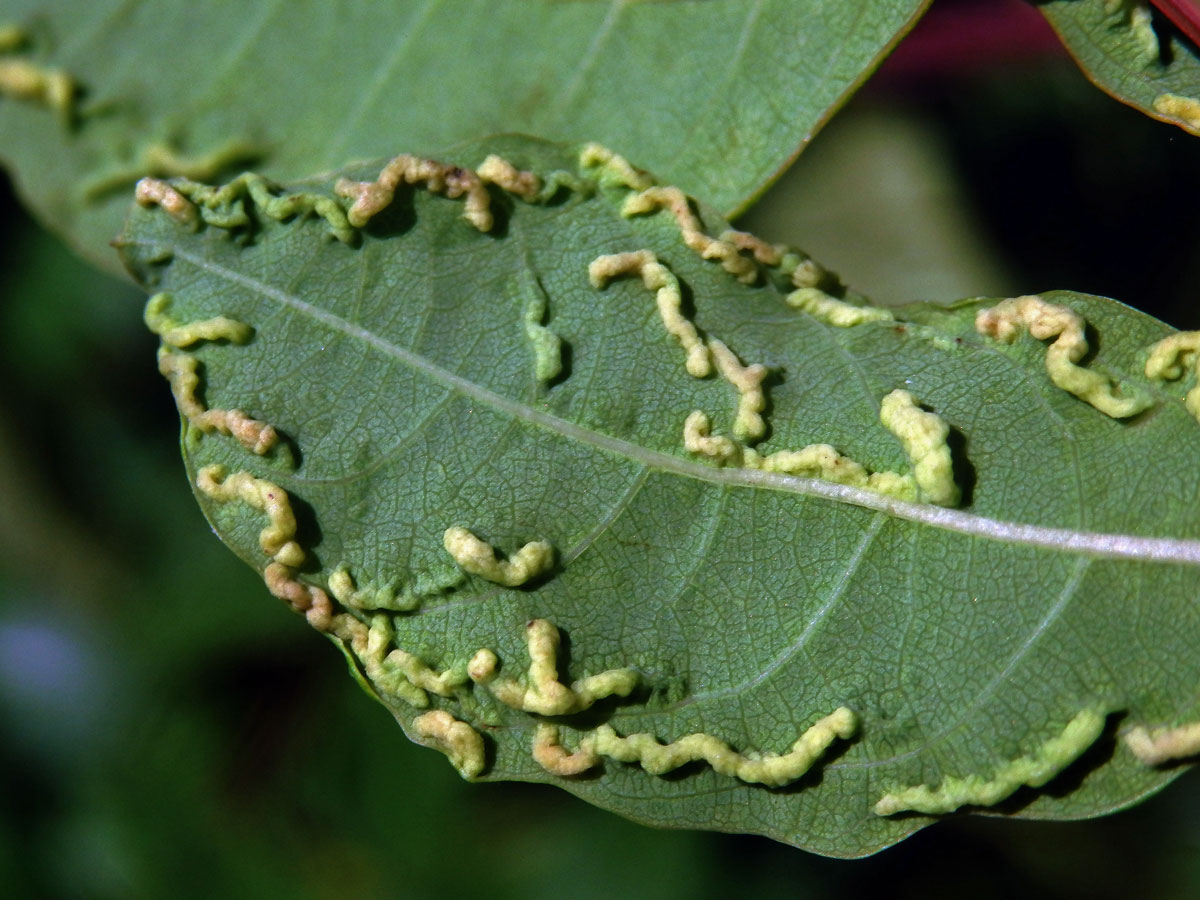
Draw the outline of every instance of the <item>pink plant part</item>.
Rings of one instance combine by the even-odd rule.
[[[1151,0],[1153,6],[1166,17],[1193,43],[1200,45],[1200,4],[1193,0]]]

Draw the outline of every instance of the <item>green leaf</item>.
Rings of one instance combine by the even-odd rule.
[[[486,208],[465,170],[402,158],[383,171],[456,178],[466,197],[401,186],[390,196],[380,162],[264,195],[262,182],[220,192],[178,182],[163,209],[136,207],[118,246],[133,273],[157,294],[147,311],[185,412],[183,451],[198,498],[219,536],[346,652],[353,672],[413,736],[445,751],[468,778],[551,781],[596,804],[650,824],[760,833],[829,855],[858,856],[892,844],[936,817],[896,810],[971,807],[1032,818],[1083,818],[1125,807],[1167,783],[1178,770],[1142,763],[1121,738],[1141,727],[1177,726],[1197,717],[1200,425],[1184,403],[1195,372],[1144,373],[1151,346],[1179,333],[1114,301],[1073,293],[886,311],[862,305],[814,262],[731,233],[712,211],[656,210],[623,162],[512,136],[446,152],[443,163],[477,167],[492,153],[540,176],[540,191],[491,160],[479,169],[523,192],[524,199],[493,185]],[[809,469],[779,453],[807,448]],[[322,214],[287,216],[288,206],[322,208]],[[275,446],[262,447],[265,422],[278,432]],[[786,473],[820,471],[842,483]]]
[[[742,208],[779,173],[922,12],[928,0],[826,3],[817,0],[697,0],[693,2],[563,2],[559,0],[431,0],[392,7],[364,0],[340,4],[251,0],[232,10],[183,0],[146,2],[17,0],[3,14],[24,29],[24,41],[0,57],[0,132],[8,136],[2,151],[28,204],[93,260],[112,266],[107,243],[121,226],[128,188],[142,175],[216,178],[250,166],[278,179],[291,179],[391,153],[398,144],[424,151],[495,132],[522,131],[564,141],[599,140],[628,153],[730,212]],[[16,73],[4,78],[5,64],[61,73],[65,85],[16,100]]]
[[[1116,98],[1158,119],[1175,124],[1194,134],[1200,134],[1200,59],[1196,45],[1147,4],[1133,0],[1052,0],[1038,5],[1087,76],[1099,87]]]

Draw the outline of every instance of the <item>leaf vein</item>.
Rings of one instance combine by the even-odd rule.
[[[1022,645],[1014,653],[1005,666],[961,711],[950,723],[912,749],[889,757],[867,761],[836,763],[828,768],[867,769],[892,764],[917,756],[961,727],[968,717],[988,700],[1011,675],[1018,665],[1031,651],[1038,641],[1058,619],[1074,597],[1090,562],[1088,558],[1082,557],[1076,561],[1074,569],[1056,599]]]
[[[694,694],[674,706],[654,710],[660,712],[693,704],[698,702],[718,699],[752,689],[766,680],[803,650],[818,627],[843,597],[846,589],[886,520],[886,516],[880,513],[873,517],[864,534],[847,561],[845,569],[835,584],[826,601],[812,617],[795,641],[785,648],[753,678],[736,685],[717,690]]]
[[[896,518],[934,528],[978,538],[1092,556],[1200,565],[1200,539],[1091,532],[993,519],[963,510],[897,500],[877,493],[829,482],[752,469],[718,468],[634,444],[619,437],[595,431],[504,396],[441,367],[427,359],[337,315],[178,246],[172,246],[175,257],[242,288],[247,289],[345,335],[361,341],[430,378],[499,411],[546,429],[557,436],[625,457],[643,465],[677,475],[729,487],[759,488],[813,497],[879,511]],[[162,249],[158,241],[130,241]]]

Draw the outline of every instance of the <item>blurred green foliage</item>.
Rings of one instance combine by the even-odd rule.
[[[171,399],[153,368],[155,339],[141,328],[139,292],[93,271],[23,217],[6,193],[0,209],[0,619],[0,885],[5,896],[66,898],[419,897],[485,894],[491,897],[853,896],[885,890],[895,898],[1044,896],[1193,898],[1200,888],[1200,780],[1192,776],[1129,813],[1083,825],[952,819],[864,862],[829,861],[758,838],[646,830],[543,786],[463,784],[440,755],[411,745],[385,713],[346,677],[340,657],[265,592],[255,575],[207,534],[177,459]],[[794,240],[833,262],[853,281],[870,256],[914,252],[934,295],[982,272],[1000,285],[979,284],[974,293],[1066,287],[1110,294],[1153,311],[1179,327],[1195,327],[1200,213],[1188,194],[1200,171],[1200,143],[1103,98],[1065,63],[1045,69],[962,80],[951,90],[912,83],[869,91],[817,145],[854,165],[821,164],[822,193],[806,185],[808,157],[775,196],[812,198],[790,222],[767,201],[754,225],[773,239]],[[872,158],[884,174],[902,158],[923,158],[930,189],[860,201],[894,223],[887,246],[835,233],[838,204],[864,188]]]

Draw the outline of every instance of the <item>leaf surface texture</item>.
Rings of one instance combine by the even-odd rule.
[[[1125,806],[1163,785],[1175,772],[1141,764],[1118,739],[1129,724],[1176,725],[1197,717],[1200,546],[1200,426],[1183,403],[1194,373],[1171,382],[1144,377],[1148,349],[1173,329],[1111,300],[1059,291],[1042,297],[1083,320],[1089,348],[1077,364],[1146,401],[1143,411],[1118,420],[1055,383],[1046,366],[1054,340],[1019,332],[1010,343],[977,332],[975,316],[998,300],[854,316],[841,328],[791,305],[786,265],[754,265],[749,279],[690,248],[670,211],[621,215],[633,191],[578,163],[580,152],[515,136],[451,149],[437,158],[468,169],[493,153],[559,187],[532,203],[492,186],[493,229],[484,233],[463,218],[465,200],[405,186],[346,243],[319,214],[277,220],[244,200],[248,226],[185,225],[155,206],[135,208],[119,245],[127,265],[181,324],[225,317],[254,329],[248,342],[202,341],[186,350],[200,365],[199,397],[209,408],[236,409],[277,429],[281,444],[259,455],[234,437],[184,423],[184,455],[194,484],[216,465],[287,492],[304,561],[290,559],[264,487],[254,504],[197,496],[221,538],[260,572],[282,559],[302,590],[360,598],[331,608],[405,653],[379,672],[351,652],[352,668],[412,734],[414,717],[440,710],[477,730],[485,752],[439,717],[439,744],[472,777],[552,781],[596,804],[652,824],[760,833],[829,855],[860,856],[895,842],[933,819],[872,811],[885,793],[1034,766],[1040,788],[1005,774],[1016,793],[995,810],[1036,818],[1090,817]],[[721,341],[743,366],[763,365],[765,435],[742,445],[740,461],[821,444],[872,472],[910,475],[929,448],[881,423],[881,406],[899,390],[914,399],[907,421],[944,423],[955,488],[935,505],[687,451],[684,425],[696,410],[709,416],[709,436],[733,438],[743,392],[720,370],[697,378],[656,301],[666,276],[595,278],[597,259],[646,251],[680,284],[680,314],[703,342]],[[534,738],[585,752],[598,726],[667,743],[700,732],[743,755],[786,754],[811,725],[845,707],[856,720],[850,737],[829,738],[808,773],[768,788],[694,761],[663,775],[604,756],[580,775],[555,775],[534,758]],[[557,628],[557,700],[532,666],[529,622]],[[1060,750],[1060,732],[1083,711],[1106,722],[1096,743]],[[547,375],[529,321],[557,336],[562,367]],[[704,234],[719,238],[727,227],[708,207],[689,206]],[[291,188],[336,199],[335,175]],[[340,173],[354,183],[374,180],[384,160]],[[721,746],[698,740],[694,759],[720,758]],[[500,689],[468,674],[498,665]]]
[[[816,0],[681,0],[670,2],[567,0],[425,0],[403,3],[249,0],[235,9],[173,0],[149,2],[15,0],[6,4],[1,25],[16,25],[26,40],[0,59],[66,74],[78,95],[55,115],[53,97],[31,100],[0,95],[0,132],[6,135],[4,155],[28,204],[95,262],[112,265],[107,243],[121,226],[128,189],[140,175],[224,178],[250,167],[278,179],[292,179],[406,149],[419,153],[497,132],[520,131],[552,139],[605,142],[728,211],[742,208],[785,166],[923,10],[926,0],[855,0],[830,4]]]

